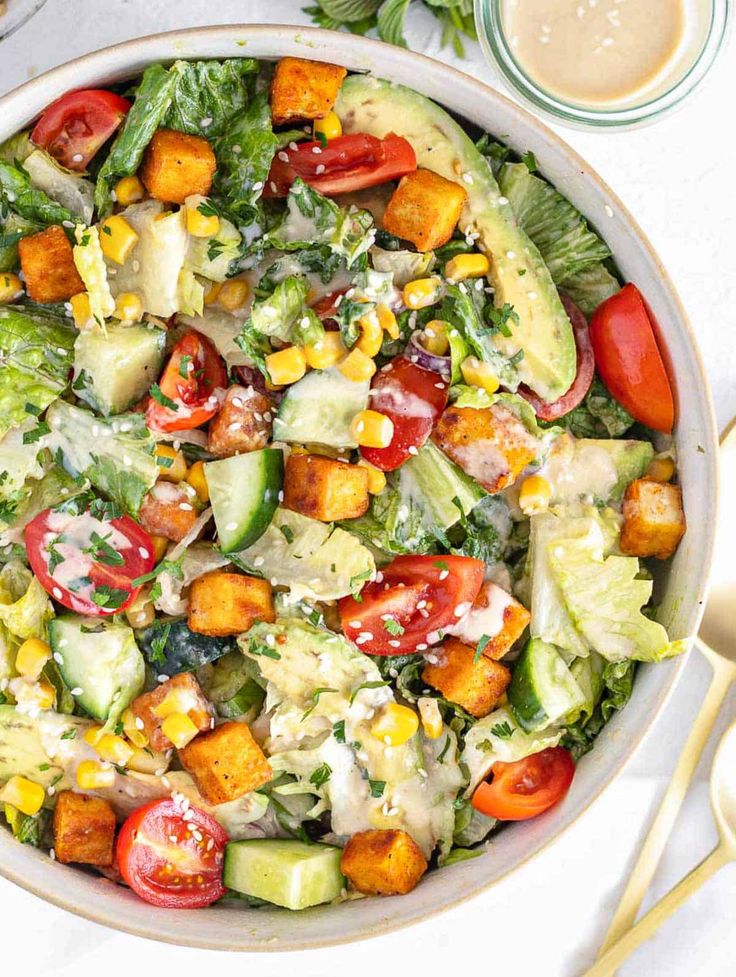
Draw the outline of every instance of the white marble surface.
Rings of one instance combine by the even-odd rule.
[[[592,961],[641,837],[708,681],[708,666],[694,653],[672,701],[633,763],[566,837],[503,884],[462,907],[419,926],[354,947],[266,956],[256,962],[260,977],[279,977],[295,969],[304,977],[335,977],[348,968],[354,977],[367,977],[389,967],[400,977],[410,969],[425,974],[469,973],[479,967],[497,974],[575,977]],[[736,231],[736,135],[733,123],[733,101],[736,90],[736,42],[733,37],[703,89],[677,114],[651,128],[608,136],[560,129],[561,134],[598,170],[635,214],[669,270],[691,316],[711,382],[720,426],[736,413],[736,283],[733,254]],[[0,47],[0,94],[53,65],[114,42],[158,31],[210,23],[258,22],[307,23],[300,0],[219,0],[215,5],[186,0],[50,0],[41,13]],[[175,972],[184,977],[233,965],[223,955],[155,944],[109,931],[52,908],[0,879],[0,916],[6,936],[3,963],[7,970],[15,948],[23,948],[24,972],[61,977]],[[736,868],[727,867],[620,971],[625,977],[731,977],[736,973],[736,936],[731,918],[736,900]],[[656,878],[651,895],[661,895],[707,853],[716,838],[708,807],[707,776],[716,732]],[[438,50],[439,36],[430,17],[413,10],[409,35],[411,46],[456,64],[458,59]],[[468,44],[464,70],[493,81],[476,45]],[[736,714],[736,694],[726,702],[719,730]]]

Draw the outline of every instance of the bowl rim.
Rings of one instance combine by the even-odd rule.
[[[528,130],[550,142],[574,170],[596,185],[596,190],[617,207],[628,236],[633,238],[656,270],[687,342],[687,352],[700,381],[699,398],[706,427],[699,431],[699,440],[704,444],[711,503],[714,508],[718,500],[717,427],[708,379],[692,326],[676,290],[651,243],[623,203],[586,161],[546,124],[510,98],[469,74],[422,54],[398,48],[378,40],[317,28],[277,24],[226,24],[160,32],[108,46],[67,61],[14,88],[0,98],[0,119],[16,113],[8,111],[22,98],[32,103],[49,88],[74,91],[75,69],[83,67],[86,79],[109,77],[113,55],[118,77],[131,77],[145,64],[197,56],[186,52],[186,44],[204,38],[221,39],[222,47],[233,42],[242,47],[242,56],[249,56],[246,37],[272,42],[274,60],[285,55],[279,48],[303,47],[302,55],[317,60],[357,61],[359,55],[369,62],[384,59],[387,72],[393,58],[416,67],[416,77],[441,70],[448,80],[476,90],[480,101],[498,101],[517,116]],[[422,908],[405,919],[387,914],[358,933],[341,933],[317,939],[303,937],[265,942],[244,925],[228,940],[197,936],[184,927],[174,937],[163,923],[157,928],[155,913],[138,923],[120,919],[115,910],[115,900],[100,899],[102,889],[86,894],[82,905],[74,901],[74,893],[67,894],[62,883],[46,886],[27,878],[22,867],[10,868],[1,856],[12,844],[16,859],[30,868],[36,860],[51,861],[45,853],[31,848],[26,851],[5,832],[0,832],[0,875],[45,901],[91,921],[128,934],[175,945],[207,949],[254,952],[277,952],[338,946],[390,933],[429,919],[458,906],[497,885],[550,847],[562,834],[570,831],[631,761],[666,706],[688,659],[686,654],[657,667],[668,671],[653,707],[636,728],[616,764],[566,824],[558,827],[498,877],[475,881],[468,892]],[[715,529],[710,520],[710,530],[698,544],[703,575],[690,590],[689,638],[695,634],[700,622],[713,554]],[[9,134],[32,119],[33,114],[14,126]],[[249,911],[235,909],[234,919],[241,918]],[[167,46],[170,54],[161,55],[160,47]],[[205,57],[234,56],[223,52]],[[393,899],[380,900],[388,908]],[[285,920],[294,915],[283,909]],[[253,55],[266,61],[269,55]],[[96,881],[110,885],[105,878]]]

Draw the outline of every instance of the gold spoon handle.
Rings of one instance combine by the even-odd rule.
[[[585,973],[582,977],[610,977],[632,952],[653,935],[667,918],[672,914],[692,895],[719,869],[730,860],[733,856],[725,846],[719,845],[674,888],[666,895],[631,929],[616,943]]]

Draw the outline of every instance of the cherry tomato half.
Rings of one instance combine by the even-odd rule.
[[[336,137],[323,146],[318,142],[301,142],[294,149],[284,148],[273,160],[263,197],[285,197],[296,178],[300,178],[324,195],[331,196],[376,186],[399,178],[417,168],[415,151],[407,140],[392,133],[382,139],[361,133]]]
[[[47,509],[39,513],[25,528],[25,543],[29,564],[44,588],[58,603],[80,614],[99,616],[112,614],[125,609],[133,600],[140,588],[133,586],[132,581],[152,570],[155,562],[153,544],[149,535],[130,516],[124,515],[110,520],[97,518],[89,512],[76,514]]]
[[[562,799],[567,793],[574,777],[575,765],[569,753],[563,747],[553,747],[511,763],[497,762],[493,765],[491,782],[483,781],[476,789],[472,798],[472,806],[484,815],[502,820],[526,820],[542,814]]]
[[[146,423],[150,429],[165,432],[195,428],[207,422],[218,410],[220,406],[216,391],[225,389],[227,385],[227,373],[221,357],[210,340],[191,329],[176,344],[159,382],[159,390],[165,402],[161,403],[152,396],[146,410]]]
[[[639,290],[632,284],[627,284],[623,289],[603,302],[594,312],[590,324],[590,334],[598,373],[612,396],[638,421],[655,430],[671,434],[674,422],[674,404],[672,391],[657,343],[651,319]]]
[[[31,141],[54,157],[59,163],[70,170],[83,171],[102,146],[120,126],[131,106],[129,101],[114,93],[102,90],[85,90],[65,94],[48,106],[42,113],[31,134]]]
[[[222,826],[209,814],[195,807],[184,808],[177,800],[167,798],[149,803],[136,810],[127,818],[119,832],[116,848],[118,865],[124,880],[139,897],[152,905],[168,908],[190,909],[208,906],[222,896],[225,890],[222,880],[224,852],[228,837]]]
[[[394,471],[425,443],[446,405],[448,394],[448,383],[441,375],[418,365],[403,357],[397,357],[374,376],[372,383],[371,408],[388,416],[394,424],[394,431],[391,443],[386,448],[373,448],[361,447],[361,454],[369,463],[384,471]]]
[[[436,633],[451,623],[457,622],[470,608],[482,585],[485,567],[482,561],[467,557],[443,556],[400,556],[382,570],[379,579],[364,586],[359,595],[360,601],[349,595],[341,599],[338,606],[343,632],[365,653],[372,655],[391,655],[415,652],[420,644],[429,644],[428,638],[438,639]]]

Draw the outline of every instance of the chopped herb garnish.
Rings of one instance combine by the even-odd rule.
[[[440,765],[444,763],[444,759],[449,749],[451,744],[451,740],[449,734],[446,738],[441,751],[437,757],[437,761]]]
[[[38,416],[41,412],[41,408],[29,402],[25,404],[24,409],[26,413],[32,416]]]
[[[104,224],[102,228],[103,233],[108,234],[106,235],[112,236],[113,232],[111,227],[107,224]],[[86,241],[82,243],[86,243]]]
[[[122,721],[117,721],[114,727],[114,734],[118,736],[122,735],[124,731],[124,725]]]
[[[111,587],[108,585],[99,585],[91,596],[94,603],[101,607],[108,609],[117,609],[121,607],[130,596],[130,591]]]
[[[500,332],[504,337],[508,338],[512,336],[511,324],[518,325],[520,320],[518,315],[513,306],[505,302],[502,306],[498,307],[488,304],[485,308],[484,313],[490,324],[491,332]]]
[[[124,558],[108,541],[110,534],[105,537],[101,537],[97,532],[92,531],[90,535],[90,546],[86,547],[82,552],[90,554],[95,562],[101,563],[107,566],[123,566],[125,562]]]
[[[529,150],[521,156],[521,160],[526,166],[530,173],[534,173],[538,168],[536,157],[533,151]]]
[[[328,143],[327,137],[324,132],[319,132],[314,133],[315,140],[319,142],[322,149],[326,148]]]
[[[310,783],[314,785],[317,789],[321,788],[325,783],[329,781],[332,772],[331,768],[326,762],[317,767],[310,777]]]
[[[122,515],[122,510],[117,503],[96,498],[89,503],[89,511],[92,516],[102,521],[118,518]]]
[[[281,655],[276,649],[265,643],[260,641],[256,638],[250,638],[248,649],[249,653],[257,657],[264,657],[276,660],[281,660]]]
[[[151,640],[150,644],[151,650],[151,662],[161,664],[166,662],[165,650],[171,628],[171,623],[167,623]]]
[[[204,200],[198,205],[197,209],[199,213],[206,217],[219,216],[219,212],[211,200]]]
[[[369,784],[371,796],[375,798],[379,798],[383,795],[386,785],[386,781],[376,780],[369,780]]]
[[[50,433],[50,429],[48,425],[45,421],[41,421],[35,428],[23,433],[22,440],[23,444],[28,444],[37,442],[42,437]]]
[[[515,366],[524,359],[525,353],[523,349],[520,349],[509,358],[509,363],[511,366]]]
[[[89,374],[83,369],[80,369],[79,373],[75,378],[72,384],[72,389],[77,391],[86,389],[89,384],[90,380]]]
[[[508,721],[503,721],[505,722],[495,724],[490,730],[491,734],[501,739],[510,739],[515,731]]]
[[[284,524],[279,527],[288,544],[293,542],[294,538],[294,534],[291,528],[288,525]]]
[[[43,763],[39,765],[38,766],[38,770],[42,772],[48,771],[50,769],[51,765],[48,763]]]
[[[337,742],[341,744],[345,744],[345,720],[341,720],[333,723],[333,734]]]
[[[357,599],[356,595],[360,590],[363,583],[371,578],[372,574],[372,570],[367,570],[350,578],[349,585],[353,598]]]
[[[75,738],[77,734],[77,731],[75,727],[69,727],[60,737],[61,740],[70,740]]]
[[[207,256],[209,261],[211,262],[217,259],[224,250],[225,244],[217,239],[213,239],[209,242]]]
[[[178,406],[175,401],[163,394],[158,384],[153,384],[149,391],[151,397],[161,405],[173,411],[178,411]]]
[[[388,681],[379,681],[377,680],[363,683],[355,688],[352,693],[349,700],[349,705],[352,705],[356,697],[361,690],[368,689],[372,689],[386,686],[390,684]]]
[[[316,707],[321,696],[326,693],[338,693],[337,689],[329,687],[322,687],[315,689],[312,693],[312,704],[304,713],[301,720],[304,721],[313,711]]]
[[[192,355],[182,355],[179,362],[179,374],[182,378],[187,379],[189,378],[189,365],[192,360]]]
[[[393,619],[384,620],[384,627],[391,635],[398,636],[404,634],[405,629],[399,622]]]
[[[483,634],[479,640],[475,650],[473,661],[475,664],[479,661],[483,654],[484,650],[490,641],[491,640],[490,636]]]
[[[156,462],[158,466],[167,469],[172,467],[174,463],[174,458],[164,456],[160,455],[156,455]]]
[[[433,562],[433,566],[441,571],[448,571],[448,564],[444,561],[438,560]]]

